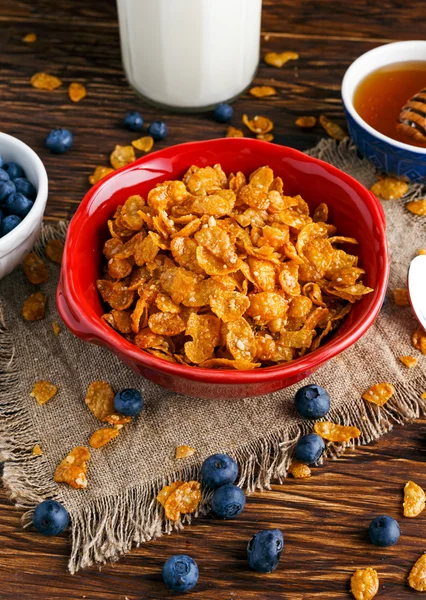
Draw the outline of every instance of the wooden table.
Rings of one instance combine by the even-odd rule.
[[[394,431],[380,441],[315,470],[312,478],[304,481],[289,479],[269,492],[251,495],[245,512],[235,521],[221,522],[203,518],[182,533],[163,538],[136,549],[115,565],[88,570],[71,577],[66,571],[69,543],[66,537],[42,538],[20,528],[20,516],[7,499],[5,491],[0,491],[0,597],[5,600],[102,600],[152,600],[171,597],[162,586],[160,572],[164,560],[173,553],[190,553],[200,565],[200,582],[190,598],[205,600],[285,599],[290,600],[333,600],[349,598],[349,579],[356,567],[373,566],[379,570],[381,582],[380,598],[405,599],[417,596],[406,584],[406,574],[425,548],[425,515],[413,521],[401,517],[402,487],[409,478],[426,485],[424,463],[426,459],[425,420]],[[85,0],[2,0],[0,10],[0,101],[2,130],[23,139],[39,153],[49,173],[50,191],[46,219],[70,218],[89,186],[87,178],[96,165],[108,165],[108,155],[116,144],[126,144],[135,137],[119,125],[127,110],[141,110],[146,120],[165,119],[170,131],[168,139],[155,147],[224,136],[225,127],[213,121],[209,115],[172,115],[142,104],[126,83],[121,66],[116,11],[114,0],[92,3]],[[360,54],[385,42],[425,37],[424,1],[356,0],[347,3],[328,0],[264,0],[262,51],[297,51],[301,58],[278,71],[261,63],[256,83],[275,85],[279,95],[261,101],[245,95],[235,103],[237,127],[242,114],[265,114],[275,121],[276,142],[307,150],[324,135],[320,127],[308,133],[298,130],[294,123],[296,115],[324,113],[344,124],[339,86],[346,67]],[[248,570],[245,558],[245,546],[253,533],[266,527],[280,527],[285,534],[286,548],[278,571],[265,577]],[[366,531],[372,517],[385,513],[401,520],[402,538],[395,548],[376,549],[367,542]],[[37,91],[28,84],[32,73],[45,70],[62,78],[64,82],[81,81],[87,85],[88,97],[79,104],[70,103],[64,86],[53,93]],[[62,156],[51,155],[42,145],[48,130],[56,126],[70,127],[76,137],[72,151]],[[29,32],[37,32],[38,42],[26,45],[21,38]]]

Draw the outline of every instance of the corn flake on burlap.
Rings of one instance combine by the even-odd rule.
[[[63,327],[58,337],[53,334],[52,321],[60,322],[54,301],[59,272],[59,265],[46,260],[50,280],[39,287],[48,297],[46,319],[26,324],[21,317],[22,302],[35,290],[20,268],[0,282],[0,456],[4,463],[4,482],[17,505],[29,517],[34,506],[43,499],[53,497],[64,503],[72,518],[72,548],[69,566],[71,572],[94,563],[116,559],[135,545],[180,526],[164,520],[162,507],[154,498],[163,486],[177,479],[197,479],[203,458],[215,452],[225,452],[235,457],[240,465],[240,484],[251,490],[268,486],[273,478],[281,479],[286,475],[293,447],[299,436],[312,430],[312,423],[299,419],[293,408],[294,387],[263,397],[229,402],[186,398],[163,389],[136,375],[107,350],[80,341]],[[392,289],[405,286],[407,266],[419,248],[426,246],[426,222],[406,210],[403,204],[424,194],[420,185],[412,185],[406,197],[400,200],[384,202],[391,258],[390,284],[385,304],[376,323],[357,344],[331,361],[304,383],[315,382],[326,388],[333,399],[329,420],[358,427],[363,432],[357,443],[366,443],[389,431],[394,424],[418,417],[426,406],[419,396],[426,388],[426,358],[412,348],[410,338],[417,325],[409,307],[394,306]],[[108,381],[116,391],[125,387],[136,387],[142,391],[146,402],[143,413],[124,428],[115,442],[92,452],[87,475],[89,483],[87,489],[75,490],[53,481],[53,473],[64,456],[74,447],[88,444],[90,437],[100,424],[83,403],[90,382],[98,379]],[[368,187],[376,180],[375,168],[359,158],[347,141],[338,144],[332,140],[321,142],[311,153],[348,172]],[[360,396],[372,385],[384,381],[394,383],[396,391],[384,408],[365,402]],[[34,382],[41,379],[50,381],[59,387],[55,397],[42,407],[30,395]],[[45,225],[36,250],[40,255],[48,239],[65,237],[66,224]],[[183,443],[194,447],[197,452],[183,461],[175,461],[175,448]],[[399,356],[418,354],[419,364],[409,371],[400,361]],[[328,445],[328,456],[337,456],[342,446]],[[32,449],[37,442],[43,449],[42,456],[32,456]],[[201,502],[200,511],[204,510],[207,502]]]

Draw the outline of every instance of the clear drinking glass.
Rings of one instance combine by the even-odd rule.
[[[259,60],[262,0],[117,0],[123,65],[130,85],[146,100],[156,105],[176,110],[191,111],[209,109],[218,103],[233,100],[249,86],[255,74]]]

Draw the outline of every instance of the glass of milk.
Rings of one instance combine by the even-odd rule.
[[[255,74],[259,60],[262,0],[117,0],[118,7],[123,66],[129,83],[140,95],[153,104],[170,109],[192,111],[208,109],[220,102],[233,100],[249,86]]]

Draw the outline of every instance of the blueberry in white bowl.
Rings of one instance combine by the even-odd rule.
[[[31,250],[39,235],[43,215],[47,200],[48,184],[46,171],[40,159],[32,149],[17,138],[0,132],[0,206],[2,217],[0,221],[0,279],[9,273],[20,263]]]

